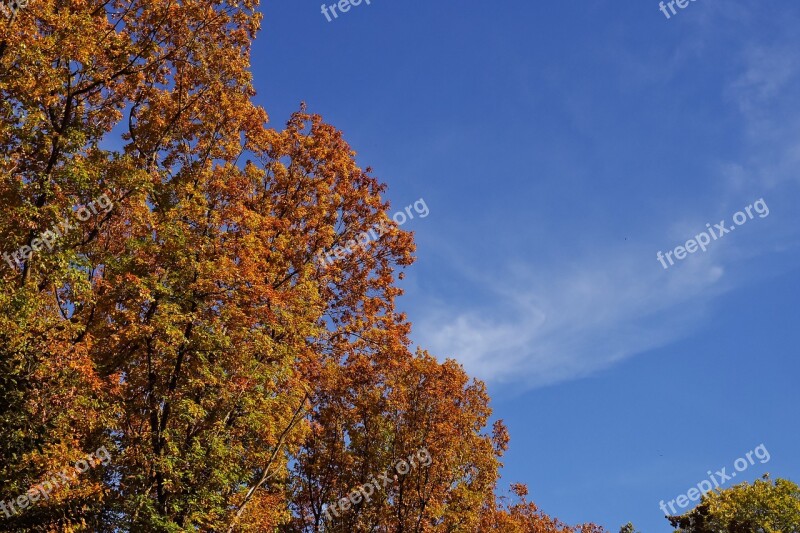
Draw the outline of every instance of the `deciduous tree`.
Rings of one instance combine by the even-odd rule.
[[[800,487],[791,481],[779,478],[773,482],[766,476],[761,480],[757,480],[751,484],[746,482],[729,488],[707,493],[703,497],[697,507],[681,516],[669,517],[670,524],[677,528],[675,533],[748,533],[752,532],[775,533],[797,533],[800,529]]]
[[[512,503],[506,503],[506,497],[492,498],[484,509],[479,531],[499,531],[510,533],[605,533],[602,527],[590,523],[577,526],[569,526],[557,519],[549,516],[537,507],[534,503],[527,500],[528,488],[522,484],[514,484],[511,488],[516,500]]]
[[[397,279],[413,260],[413,238],[389,220],[384,185],[355,163],[355,154],[338,130],[301,108],[281,130],[268,127],[266,112],[254,104],[248,52],[261,20],[254,0],[36,0],[0,29],[0,234],[5,253],[22,250],[17,259],[0,262],[0,498],[14,498],[102,445],[110,451],[112,460],[85,473],[76,482],[12,516],[0,516],[3,531],[294,531],[480,531],[486,526],[561,527],[524,502],[505,510],[494,503],[500,459],[509,439],[501,421],[488,430],[489,400],[484,384],[469,378],[458,364],[409,349],[410,322],[396,309]],[[370,502],[334,519],[324,518],[325,505],[424,447],[433,461],[395,479]],[[78,221],[76,210],[105,193],[113,208]],[[58,225],[63,229],[52,250],[36,244],[41,234]],[[357,247],[351,241],[379,224],[387,229],[381,237]],[[316,258],[340,245],[352,249],[329,265]]]

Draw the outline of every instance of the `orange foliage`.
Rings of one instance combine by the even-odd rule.
[[[385,186],[354,162],[355,154],[336,129],[302,108],[281,131],[267,127],[266,111],[253,104],[248,50],[261,22],[254,0],[40,0],[19,12],[11,24],[0,24],[0,239],[8,250],[34,246],[39,235],[99,195],[108,194],[115,207],[73,227],[52,250],[36,249],[15,268],[0,262],[0,468],[4,497],[15,495],[92,450],[106,445],[114,460],[86,473],[79,484],[2,521],[7,531],[319,531],[571,531],[524,502],[506,509],[495,505],[494,492],[508,435],[501,421],[488,432],[489,398],[482,383],[470,379],[458,364],[408,349],[410,325],[396,307],[398,270],[413,263],[414,239],[388,218]],[[400,475],[369,502],[328,521],[324,516],[326,506],[421,447],[429,451],[432,462]],[[323,268],[314,258],[382,222],[388,233]]]

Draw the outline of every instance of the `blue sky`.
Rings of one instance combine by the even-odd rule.
[[[800,481],[797,302],[800,297],[800,5],[786,0],[696,1],[667,20],[654,0],[574,2],[371,0],[328,22],[316,0],[274,0],[263,5],[264,26],[253,51],[255,86],[276,128],[303,102],[343,131],[363,166],[372,166],[378,178],[388,183],[394,210],[424,197],[431,214],[403,226],[417,234],[418,262],[408,271],[402,304],[415,326],[413,340],[441,357],[454,357],[490,386],[496,416],[508,422],[512,438],[502,482],[524,481],[541,508],[569,522],[595,521],[614,531],[630,519],[645,533],[671,531],[657,504],[676,497],[708,476],[763,443],[771,455],[768,464],[755,463],[733,481],[754,480],[766,472]],[[762,198],[770,215],[756,217],[666,270],[656,258],[706,229]]]

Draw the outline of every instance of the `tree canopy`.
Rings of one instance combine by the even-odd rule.
[[[253,0],[40,0],[0,26],[0,238],[7,254],[0,279],[0,481],[11,511],[0,516],[3,531],[472,531],[507,525],[515,531],[572,531],[525,501],[506,508],[494,498],[508,435],[502,421],[492,422],[485,384],[469,378],[457,363],[410,349],[408,320],[396,307],[402,269],[413,263],[414,239],[388,218],[383,184],[355,162],[355,153],[335,128],[301,107],[281,130],[270,128],[266,111],[254,104],[248,52],[262,20]],[[102,446],[110,458],[43,496],[44,481]],[[326,266],[314,259],[378,225],[388,228],[383,235]],[[333,505],[383,474],[370,498],[329,513]]]
[[[800,531],[800,487],[791,481],[779,478],[773,482],[766,476],[761,480],[757,480],[751,484],[746,482],[726,489],[705,494],[698,506],[683,515],[669,518],[670,523],[676,528],[676,533],[795,533]]]

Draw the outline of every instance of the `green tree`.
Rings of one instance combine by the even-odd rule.
[[[768,475],[762,480],[757,480],[753,484],[743,483],[721,491],[706,494],[697,507],[683,515],[668,518],[672,525],[678,528],[675,533],[797,533],[800,529],[800,487],[790,481],[783,479],[769,480]]]

